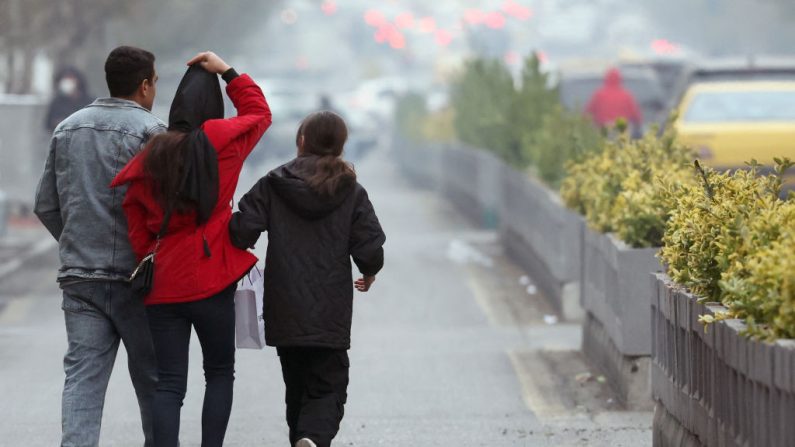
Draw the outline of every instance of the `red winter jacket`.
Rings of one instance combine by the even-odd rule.
[[[197,227],[195,213],[172,215],[166,236],[162,239],[156,257],[153,289],[145,299],[145,305],[186,302],[207,298],[223,290],[243,276],[258,261],[254,254],[233,247],[227,228],[231,217],[233,197],[244,161],[271,123],[271,112],[262,91],[248,75],[241,75],[230,82],[225,90],[239,113],[237,117],[206,121],[202,127],[217,152],[219,168],[219,193],[217,205],[207,223]],[[112,187],[130,184],[122,205],[128,220],[130,242],[139,260],[152,250],[165,213],[151,193],[151,182],[143,169],[143,158],[140,154],[129,162],[113,181]],[[203,237],[208,240],[211,256],[207,258],[203,248]]]
[[[614,124],[617,119],[622,118],[631,123],[639,126],[642,122],[642,115],[632,94],[622,87],[622,81],[620,72],[616,69],[612,69],[607,72],[603,86],[595,92],[586,108],[586,112],[590,115],[596,124],[600,126],[608,126]]]

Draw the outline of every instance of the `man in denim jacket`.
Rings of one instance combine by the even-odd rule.
[[[64,359],[65,381],[62,402],[62,446],[97,446],[106,390],[120,341],[124,343],[129,359],[129,372],[139,401],[146,447],[153,445],[150,407],[157,380],[156,362],[142,298],[131,293],[128,279],[137,261],[128,241],[127,225],[121,205],[126,191],[122,188],[110,189],[111,180],[143,146],[150,137],[166,130],[165,124],[150,112],[156,93],[155,57],[147,51],[131,47],[120,47],[111,51],[104,68],[111,97],[98,99],[61,122],[54,131],[44,172],[36,192],[35,213],[59,243],[61,265],[58,280],[63,292],[63,305],[69,347]]]

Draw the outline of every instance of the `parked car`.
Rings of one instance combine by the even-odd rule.
[[[734,57],[707,60],[688,66],[678,80],[677,84],[672,91],[675,98],[675,109],[680,104],[689,87],[694,84],[711,82],[734,81],[760,81],[795,80],[795,59],[788,57],[763,57],[743,58]]]
[[[688,62],[683,59],[677,59],[670,58],[666,59],[656,59],[636,61],[624,61],[619,64],[620,70],[649,69],[656,75],[665,97],[673,107],[679,93],[677,89],[682,83],[683,78],[687,75],[690,66]]]
[[[743,167],[752,158],[765,165],[773,165],[775,157],[786,157],[795,160],[795,79],[762,80],[740,75],[740,79],[726,78],[701,80],[689,86],[678,108],[679,114],[674,124],[682,142],[691,146],[696,150],[699,158],[712,167],[731,169]],[[790,172],[786,183],[791,187],[795,182],[795,173]]]

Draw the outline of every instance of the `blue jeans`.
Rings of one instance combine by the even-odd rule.
[[[202,447],[222,447],[232,407],[233,395],[235,351],[235,320],[234,297],[237,284],[233,283],[226,289],[211,297],[195,301],[181,303],[153,305],[146,307],[157,358],[159,380],[153,404],[155,447],[175,447],[179,446],[180,414],[187,388],[190,334],[195,329],[203,353],[203,366],[206,382],[202,414]]]
[[[146,447],[154,446],[151,407],[157,383],[157,374],[154,350],[142,299],[131,291],[129,285],[122,282],[97,281],[73,283],[63,286],[63,304],[68,342],[68,349],[64,359],[65,380],[62,402],[62,447],[98,447],[105,396],[120,341],[124,344],[128,357],[128,368],[139,404]]]

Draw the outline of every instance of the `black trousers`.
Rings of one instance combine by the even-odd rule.
[[[147,306],[147,313],[156,355],[159,379],[153,405],[155,447],[177,447],[180,425],[180,412],[186,392],[191,329],[195,328],[202,350],[206,385],[202,416],[202,447],[222,447],[232,406],[235,352],[235,322],[234,297],[237,283],[233,283],[230,287],[211,297],[193,302]]]
[[[322,348],[287,348],[279,347],[277,351],[281,361],[283,377],[286,387],[286,417],[290,432],[290,441],[292,446],[301,438],[308,438],[315,442],[318,447],[329,447],[337,433],[344,414],[344,405],[347,400],[347,388],[349,381],[349,358],[346,350],[341,350]]]

